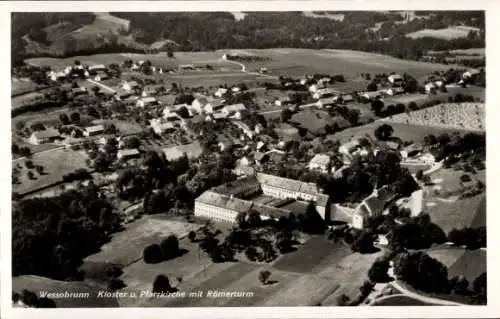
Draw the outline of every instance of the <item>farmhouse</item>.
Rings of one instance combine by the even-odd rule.
[[[355,139],[356,140],[352,140],[345,143],[340,146],[338,151],[342,154],[345,155],[350,155],[353,151],[357,149],[360,144],[359,140]]]
[[[436,92],[437,88],[435,84],[432,82],[425,84],[425,91],[428,95],[429,94]]]
[[[87,89],[84,87],[79,87],[75,88],[72,88],[71,91],[71,95],[74,97],[80,95],[85,94],[87,93]]]
[[[336,97],[330,97],[328,98],[324,98],[320,99],[316,102],[316,106],[319,108],[329,108],[333,106],[336,102],[339,99]]]
[[[354,96],[353,98],[352,94],[345,94],[341,96],[342,102],[345,103],[353,102],[354,100]]]
[[[157,95],[163,86],[161,85],[148,85],[150,86],[145,86],[141,94],[142,97],[152,96]]]
[[[393,88],[389,88],[386,92],[388,95],[393,96],[399,94],[403,94],[405,92],[403,87],[391,87]]]
[[[311,160],[308,165],[309,170],[317,170],[323,173],[327,173],[331,161],[329,156],[325,154],[316,154]]]
[[[140,87],[138,83],[135,81],[125,81],[121,84],[121,88],[124,90],[129,92],[134,90]]]
[[[277,98],[274,103],[275,103],[276,106],[282,106],[291,104],[291,100],[288,96],[284,96],[284,97]]]
[[[53,129],[45,129],[47,130],[33,132],[29,138],[29,142],[32,144],[37,145],[54,142],[56,139],[60,138],[59,132],[57,130]]]
[[[94,77],[94,80],[97,82],[103,81],[110,78],[110,76],[104,73],[100,74],[99,74]]]
[[[466,79],[468,79],[480,74],[480,70],[476,69],[470,69],[462,74],[462,78],[465,80]]]
[[[97,64],[99,65],[95,65],[89,66],[88,70],[91,71],[97,72],[101,71],[105,71],[106,69],[106,67],[102,64]]]
[[[240,103],[239,104],[235,104],[226,106],[223,107],[222,112],[228,116],[235,116],[239,117],[241,116],[241,112],[245,111],[247,109],[244,104]]]
[[[161,135],[164,133],[175,131],[176,129],[173,123],[164,118],[155,118],[150,121],[150,126],[156,134]]]
[[[379,91],[376,91],[372,92],[365,92],[361,94],[362,97],[369,101],[373,101],[374,100],[381,97],[381,93]]]
[[[223,110],[224,104],[223,100],[215,99],[214,100],[208,101],[207,102],[203,108],[203,111],[208,114]]]
[[[155,97],[144,97],[140,99],[139,99],[136,104],[137,106],[142,108],[158,104],[158,102]]]
[[[222,98],[223,95],[227,93],[228,89],[220,87],[219,87],[215,93],[214,94],[215,97]]]
[[[265,195],[282,199],[303,199],[307,197],[315,202],[316,208],[319,214],[324,218],[326,213],[329,200],[327,195],[318,193],[316,185],[260,173],[255,175],[244,177],[232,182],[215,187],[205,192],[196,199],[194,213],[197,216],[201,216],[206,217],[220,221],[235,223],[239,213],[247,213],[253,210],[258,211],[263,218],[278,218],[282,216],[288,216],[291,211],[266,204],[260,204],[242,198],[261,192]]]
[[[334,96],[337,92],[337,91],[331,88],[326,88],[322,89],[318,89],[313,95],[313,98],[316,99],[324,98]]]
[[[403,79],[400,75],[396,74],[390,74],[387,79],[391,85],[391,86],[396,87],[400,87],[403,83]]]
[[[130,159],[137,158],[140,156],[140,153],[138,149],[127,149],[123,150],[119,150],[117,154],[117,158],[120,160],[125,160],[125,161]]]
[[[223,100],[219,99],[212,99],[208,97],[200,95],[196,98],[195,98],[191,104],[191,110],[198,114],[200,114],[204,112],[209,114],[213,113],[222,109],[224,105]]]
[[[83,135],[88,137],[98,135],[103,133],[104,131],[104,126],[102,125],[96,125],[94,126],[86,127]]]

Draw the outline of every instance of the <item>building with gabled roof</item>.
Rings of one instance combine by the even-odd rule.
[[[30,137],[29,140],[31,144],[38,145],[52,142],[59,138],[60,138],[60,134],[57,130],[53,129],[45,129],[47,130],[37,131],[33,132]]]
[[[83,131],[84,136],[88,137],[98,135],[104,133],[104,125],[100,124],[98,125],[90,126],[85,128],[84,133]]]
[[[127,160],[140,157],[140,153],[139,150],[134,148],[135,149],[127,149],[119,150],[117,154],[117,158],[120,160]]]
[[[317,170],[323,173],[327,173],[329,171],[329,167],[331,162],[331,160],[329,156],[325,154],[316,154],[310,161],[307,167],[311,170]]]

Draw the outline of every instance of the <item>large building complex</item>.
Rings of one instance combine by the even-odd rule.
[[[248,213],[251,211],[256,211],[260,213],[263,218],[277,218],[288,215],[292,212],[287,209],[278,207],[292,200],[308,202],[311,201],[315,203],[316,210],[323,219],[329,219],[329,199],[327,195],[320,193],[316,184],[303,182],[262,173],[258,173],[254,175],[247,176],[225,184],[218,186],[206,191],[195,200],[195,204],[194,215],[199,216],[206,217],[220,221],[235,222],[239,213]],[[260,194],[272,198],[264,203],[253,201],[251,197]]]

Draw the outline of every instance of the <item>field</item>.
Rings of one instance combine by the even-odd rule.
[[[11,108],[14,109],[21,107],[26,105],[35,103],[44,99],[44,97],[42,93],[38,92],[29,92],[31,93],[27,93],[15,96],[11,98]]]
[[[445,265],[448,269],[449,276],[465,276],[470,283],[472,283],[474,279],[482,273],[486,271],[486,251],[480,250],[468,250],[460,248],[446,248],[444,249],[432,250],[428,252],[430,256],[437,259]]]
[[[25,160],[16,162],[21,164],[21,168],[19,178],[22,184],[13,184],[13,191],[22,194],[34,191],[38,189],[43,188],[61,181],[63,175],[70,173],[79,168],[86,168],[87,166],[85,162],[87,155],[82,151],[72,151],[65,149],[56,149],[51,151],[47,151],[42,153],[34,154],[31,159],[34,165],[42,165],[44,169],[42,175],[34,172],[34,179],[30,179],[26,176],[28,169],[24,166]]]
[[[434,29],[425,29],[407,34],[406,36],[414,39],[419,38],[426,37],[430,37],[448,40],[460,38],[466,38],[470,31],[479,32],[478,28],[463,26],[456,26],[454,27],[450,27],[442,29],[432,30]]]
[[[174,67],[184,64],[192,64],[202,66],[209,64],[215,66],[215,71],[194,71],[171,74],[164,74],[158,75],[168,81],[178,82],[187,86],[206,86],[249,81],[273,81],[272,76],[302,76],[315,73],[343,74],[348,82],[338,83],[339,89],[350,91],[357,89],[364,88],[366,84],[359,80],[360,73],[368,72],[377,73],[386,73],[393,72],[402,73],[407,72],[418,78],[437,70],[445,70],[453,66],[402,60],[387,56],[357,51],[341,50],[318,50],[279,48],[279,49],[258,49],[238,50],[242,53],[271,58],[267,61],[249,62],[243,62],[247,72],[254,72],[261,67],[266,67],[269,72],[269,76],[241,72],[241,66],[235,63],[220,60],[224,53],[237,53],[237,50],[222,50],[207,52],[175,52],[175,58],[168,58],[165,53],[155,54],[100,54],[88,56],[80,56],[63,59],[49,58],[35,58],[26,60],[27,63],[39,66],[48,65],[55,69],[60,69],[78,60],[86,64],[101,64],[120,63],[128,59],[139,60],[150,60],[155,66]]]
[[[424,137],[429,134],[440,135],[438,134],[447,133],[449,134],[455,131],[461,132],[463,131],[444,128],[428,127],[398,123],[390,123],[394,130],[393,137],[401,138],[404,141],[412,141],[416,143],[422,142]],[[327,139],[334,140],[338,140],[342,143],[346,142],[355,137],[366,137],[366,133],[373,138],[375,138],[374,134],[374,130],[383,123],[379,122],[375,122],[365,125],[356,127],[352,127],[337,133],[328,136]]]
[[[450,54],[454,54],[468,56],[478,55],[481,56],[485,56],[485,48],[473,48],[469,49],[461,49],[446,51],[428,51],[428,54],[432,55],[449,52]]]
[[[412,298],[405,295],[394,295],[392,296],[388,296],[384,298],[381,298],[381,300],[374,303],[372,306],[431,306],[432,304],[425,303],[421,301]]]
[[[145,216],[140,219],[128,225],[126,230],[119,233],[115,234],[110,242],[101,247],[101,251],[86,258],[84,262],[107,263],[127,265],[141,258],[143,249],[149,244],[158,243],[169,235],[174,234],[180,237],[185,236],[191,230],[195,229],[196,225],[183,222],[162,219],[155,216]]]
[[[11,80],[11,94],[12,96],[24,94],[32,92],[41,88],[41,86],[36,84],[28,78],[18,78],[12,77]]]
[[[118,301],[114,298],[97,298],[97,292],[103,288],[83,282],[69,282],[53,280],[48,278],[31,275],[12,277],[12,291],[15,292],[21,293],[23,289],[26,289],[37,294],[42,291],[50,293],[62,293],[66,292],[71,293],[88,293],[90,294],[89,298],[51,298],[55,302],[57,308],[70,307],[70,308],[89,307],[118,307]]]
[[[345,127],[350,125],[348,121],[342,118],[335,118],[331,116],[325,111],[308,109],[307,110],[303,110],[293,115],[291,119],[291,123],[296,123],[300,126],[307,129],[314,135],[319,134],[324,131],[325,124],[331,125],[338,122],[339,127]]]

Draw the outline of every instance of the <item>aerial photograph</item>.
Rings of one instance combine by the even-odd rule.
[[[486,220],[486,49],[484,11],[317,11],[165,12],[11,12],[11,30],[12,308],[194,307],[395,306],[448,306],[487,305]]]

